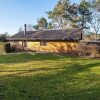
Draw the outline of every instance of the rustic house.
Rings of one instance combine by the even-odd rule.
[[[72,29],[56,30],[47,30],[31,31],[26,31],[26,29],[25,27],[25,31],[23,31],[19,32],[8,39],[11,44],[13,43],[25,50],[31,50],[39,52],[59,52],[68,53],[74,51],[76,46],[81,39],[82,39],[81,30],[79,29]]]

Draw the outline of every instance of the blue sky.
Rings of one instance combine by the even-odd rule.
[[[42,16],[47,18],[47,14],[45,12],[53,9],[53,8],[58,0],[0,0],[0,33],[8,32],[10,34],[14,34],[18,31],[19,27],[24,25],[25,23],[28,24],[36,24],[37,19],[40,17],[42,17]],[[69,0],[72,2],[78,2],[81,0]]]

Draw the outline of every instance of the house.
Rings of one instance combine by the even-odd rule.
[[[39,52],[56,52],[69,53],[75,50],[76,45],[77,45],[82,38],[81,29],[72,29],[56,30],[47,30],[31,31],[26,31],[26,27],[25,26],[25,31],[18,32],[18,33],[14,35],[9,38],[8,39],[11,44],[13,44],[13,43],[17,45],[18,46],[22,47],[25,50],[29,50],[27,49]]]

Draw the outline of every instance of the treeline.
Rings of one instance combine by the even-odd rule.
[[[85,33],[89,33],[89,32],[92,28],[93,33],[95,33],[95,40],[98,33],[99,35],[100,29],[100,9],[99,11],[100,7],[100,0],[91,0],[89,1],[85,0],[81,0],[81,2],[79,4],[70,2],[70,0],[59,0],[52,10],[50,11],[46,11],[47,14],[49,19],[52,21],[48,22],[46,18],[42,17],[41,17],[37,20],[37,24],[35,25],[29,25],[27,26],[27,30],[37,30],[54,29],[58,29],[75,28],[81,28],[82,30],[83,35]],[[23,30],[22,27],[18,30],[20,31]]]
[[[0,42],[7,42],[7,38],[10,36],[6,31],[5,33],[1,33],[0,36]]]
[[[59,0],[52,11],[45,12],[48,14],[48,18],[52,20],[51,21],[50,23],[47,23],[47,20],[44,18],[43,17],[38,19],[37,24],[38,25],[34,25],[34,27],[36,30],[39,29],[47,29],[45,28],[52,29],[58,29],[73,28],[80,28],[85,29],[89,27],[88,25],[87,27],[87,23],[91,22],[92,21],[92,17],[91,14],[92,16],[91,7],[91,3],[86,1],[87,0],[83,0],[79,3],[81,4],[75,4],[77,3],[72,4],[69,0]]]

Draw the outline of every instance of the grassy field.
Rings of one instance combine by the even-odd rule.
[[[100,59],[78,58],[79,57],[67,56],[56,55],[46,54],[42,54],[26,53],[22,53],[20,54],[16,54],[0,55],[0,100],[100,100]]]

